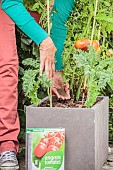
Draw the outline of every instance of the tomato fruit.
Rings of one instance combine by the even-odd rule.
[[[60,148],[62,144],[62,141],[56,141],[55,144],[56,147]]]
[[[47,145],[44,143],[40,142],[35,146],[34,151],[34,155],[39,158],[40,158],[46,153],[47,149]]]
[[[82,40],[77,40],[74,44],[74,46],[76,49],[80,49],[86,51],[88,50],[88,46],[89,46],[91,41],[88,39],[80,39]]]
[[[41,142],[46,144],[47,146],[49,143],[49,139],[47,138],[41,138],[40,141]]]
[[[80,39],[82,40],[77,40],[74,44],[74,46],[76,49],[80,49],[86,51],[88,51],[88,47],[90,44],[91,44],[92,45],[95,50],[96,51],[100,50],[99,49],[99,42],[96,40],[94,40],[93,39],[92,44],[91,43],[91,40],[87,39]]]
[[[55,137],[59,137],[61,141],[64,141],[65,136],[64,133],[60,132],[56,132],[56,133]]]
[[[59,137],[60,138],[61,137],[61,133],[59,132],[55,132],[55,137]]]
[[[53,145],[58,147],[59,149],[61,147],[62,143],[61,139],[59,137],[55,137],[51,139],[49,143],[49,145]]]
[[[47,136],[45,137],[48,138],[50,140],[55,136],[55,132],[49,132]]]
[[[61,134],[61,139],[60,137],[61,141],[64,141],[65,137],[65,135],[63,134]]]
[[[49,145],[46,152],[57,151],[59,148],[58,147],[53,145]]]

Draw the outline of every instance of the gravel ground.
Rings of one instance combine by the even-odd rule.
[[[25,170],[25,144],[21,144],[19,150],[18,158],[19,164],[19,168],[20,166],[19,170]]]
[[[101,170],[113,170],[113,146],[109,148],[108,160],[107,160]]]

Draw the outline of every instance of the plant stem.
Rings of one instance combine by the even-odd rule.
[[[73,89],[74,79],[76,68],[76,66],[75,66],[72,73],[72,77],[70,85],[71,90],[72,88],[72,94],[74,98]]]
[[[50,88],[52,87],[48,88],[48,95],[50,103],[50,107],[52,107],[52,88]]]
[[[88,34],[88,30],[90,26],[90,21],[91,23],[92,16],[89,16],[88,20],[87,25],[84,32],[83,33],[83,37],[86,36],[87,38]],[[87,31],[87,35],[86,33]]]
[[[103,36],[103,40],[102,45],[103,47],[105,43],[105,36]]]
[[[84,81],[83,91],[82,98],[82,107],[84,104],[85,92],[87,79],[87,76],[85,76]]]
[[[99,25],[98,36],[98,41],[100,39],[100,35],[101,29],[101,24]]]
[[[82,84],[83,84],[83,77],[81,77],[80,85],[79,86],[76,93],[76,100],[78,101],[80,97]]]

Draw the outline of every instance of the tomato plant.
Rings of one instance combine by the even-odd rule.
[[[77,45],[77,48],[78,48],[80,44],[83,50],[84,48],[87,52],[87,41],[85,45],[84,44],[84,40],[88,40],[87,39],[91,40],[91,36],[92,32],[95,6],[95,0],[91,1],[87,0],[85,1],[81,0],[76,2],[75,8],[71,17],[68,21],[67,23],[68,29],[67,35],[67,39],[65,43],[65,50],[63,55],[64,71],[64,80],[69,82],[70,86],[71,94],[72,98],[77,99],[75,100],[80,100],[81,96],[81,92],[84,91],[83,88],[82,84],[85,80],[84,70],[83,67],[78,67],[75,59],[73,56],[77,54],[77,50],[74,49],[73,44]],[[111,0],[104,0],[106,1],[100,0],[102,1],[99,1],[97,13],[95,18],[96,20],[93,40],[92,43],[93,48],[94,47],[95,51],[101,55],[96,57],[104,62],[106,62],[106,60],[104,61],[102,60],[104,59],[110,60],[109,59],[108,53],[109,49],[113,47],[112,34],[113,36],[113,24],[111,24],[111,17],[113,20],[112,12],[113,14],[113,3],[111,3]],[[101,89],[98,94],[94,90],[92,94],[92,99],[94,94],[95,97],[96,96],[100,94],[102,89]],[[89,59],[89,63],[91,59],[93,64],[94,63],[92,58],[93,54],[90,54]],[[76,43],[78,39],[78,44],[74,44]],[[82,53],[79,50],[79,54]],[[81,55],[86,55],[86,53],[85,53]],[[87,88],[87,93],[88,91],[88,86]],[[85,87],[86,89],[86,85],[85,83]],[[110,11],[109,9],[110,6]]]
[[[112,71],[112,67],[110,63],[109,65],[109,69],[106,70],[106,66],[104,68],[104,73],[102,73],[103,72],[103,68],[99,71],[99,75],[101,73],[100,79],[104,79],[106,83],[104,83],[104,87],[100,88],[96,88],[98,83],[98,78],[91,82],[91,78],[90,81],[90,85],[89,83],[87,88],[86,85],[89,82],[86,75],[84,75],[84,69],[82,66],[78,67],[75,59],[73,56],[77,54],[78,54],[78,52],[74,49],[73,45],[77,40],[86,38],[87,39],[91,39],[91,37],[93,25],[94,14],[95,2],[94,0],[91,1],[87,0],[78,0],[76,4],[72,15],[70,19],[68,20],[67,25],[68,27],[67,38],[65,42],[65,50],[63,54],[64,72],[64,81],[68,81],[70,85],[71,97],[75,99],[76,100],[81,100],[83,91],[87,91],[87,95],[85,93],[85,102],[86,100],[86,96],[90,95],[91,95],[92,101],[89,105],[95,100],[98,95],[102,95],[109,96],[110,98],[110,108],[112,108],[113,104],[113,99],[112,95],[113,93],[113,89],[112,78],[110,78],[110,74],[113,74]],[[96,58],[102,60],[103,65],[108,65],[107,64],[110,59],[108,57],[112,57],[113,41],[113,23],[112,25],[113,17],[113,4],[111,0],[100,0],[98,6],[97,14],[96,14],[95,18],[96,20],[93,39],[98,41],[100,46],[100,48],[96,51],[100,55]],[[111,109],[110,116],[110,140],[113,139],[112,131],[113,127],[113,122],[111,118],[113,114],[113,109]],[[93,64],[92,57],[93,55],[89,55],[89,62],[92,61]],[[96,70],[95,69],[93,76],[94,78],[95,76]],[[80,61],[82,57],[78,56],[78,61],[80,58]],[[86,69],[89,68],[84,63]],[[87,83],[83,85],[83,82]],[[79,54],[81,53],[83,53],[79,51]],[[105,79],[103,77],[106,75]],[[84,52],[82,55],[84,56]],[[91,91],[88,89],[92,89]],[[108,78],[108,83],[107,81]]]

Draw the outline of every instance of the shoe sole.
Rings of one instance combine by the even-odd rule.
[[[12,166],[14,167],[0,167],[0,170],[19,170],[19,166],[14,166],[16,167]]]

